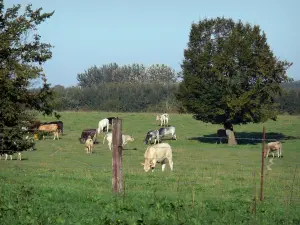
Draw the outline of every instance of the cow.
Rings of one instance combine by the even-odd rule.
[[[168,126],[168,120],[170,119],[168,114],[166,113],[165,113],[161,115],[157,115],[156,117],[156,121],[160,121],[160,126],[165,125],[163,126]]]
[[[173,167],[172,150],[171,146],[167,143],[159,143],[161,144],[152,145],[147,148],[144,155],[144,163],[140,163],[144,166],[144,171],[147,172],[148,172],[151,168],[153,173],[157,162],[162,164],[162,171],[164,171],[166,162],[166,160],[168,160],[171,171],[173,171]]]
[[[177,140],[176,132],[176,128],[174,126],[170,126],[168,127],[160,128],[159,131],[159,138],[161,141],[163,137],[167,136],[171,136],[171,138]]]
[[[56,124],[58,127],[58,132],[60,132],[63,136],[64,131],[63,126],[63,122],[61,121],[53,121],[51,122],[41,122],[41,125],[52,124]]]
[[[216,143],[217,145],[218,143],[222,144],[222,139],[226,138],[227,140],[228,136],[227,133],[229,132],[225,132],[228,130],[222,129],[218,129],[217,131],[217,135],[218,139]]]
[[[148,132],[147,132],[144,142],[145,144],[149,144],[147,143],[151,144],[153,140],[154,142],[154,144],[159,143],[159,131],[157,130],[152,130]]]
[[[11,160],[12,160],[12,155],[15,153],[12,151],[7,151],[3,152],[5,151],[0,151],[0,161],[2,157],[2,155],[5,155],[5,159],[6,161],[9,155]],[[18,152],[17,159],[22,160],[22,156],[21,152]]]
[[[101,131],[104,132],[104,128],[106,128],[106,132],[110,131],[109,130],[109,121],[106,117],[105,119],[100,120],[98,124],[97,134],[98,133],[99,135]]]
[[[82,131],[81,136],[79,139],[80,143],[83,144],[85,143],[88,138],[88,136],[92,136],[91,137],[94,141],[94,143],[96,143],[97,135],[97,129],[93,128],[89,129],[86,129]]]
[[[274,159],[274,152],[277,151],[277,154],[278,158],[282,156],[282,143],[279,141],[275,141],[277,142],[269,142],[264,150],[264,156],[265,158],[268,157],[269,153],[271,152]]]
[[[59,131],[62,135],[64,134],[63,123],[62,121],[58,121],[46,122],[34,121],[30,121],[30,125],[27,127],[27,131],[32,133],[36,132],[41,125],[45,125],[56,124],[58,127],[58,133]]]
[[[54,139],[53,139],[54,141],[57,137],[57,140],[59,140],[58,129],[58,125],[56,124],[42,124],[44,125],[40,125],[38,128],[39,131],[43,131],[51,133],[53,133],[54,137]],[[43,138],[44,140],[44,136],[43,134]]]
[[[122,134],[122,147],[124,147],[129,141],[133,142],[131,141],[135,141],[134,140],[133,136],[129,135],[126,135]],[[103,141],[103,145],[105,142],[105,140],[107,140],[109,148],[110,151],[112,147],[112,134],[110,131],[109,133],[105,133],[107,134],[105,135]]]
[[[113,121],[113,120],[117,118],[118,117],[107,117],[106,119],[110,120],[109,121],[109,125],[111,125],[112,127]]]
[[[90,135],[89,135],[85,143],[85,149],[88,155],[89,153],[92,154],[92,152],[94,141]]]

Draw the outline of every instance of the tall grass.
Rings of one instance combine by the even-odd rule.
[[[176,126],[178,140],[165,140],[173,147],[174,172],[170,171],[167,163],[166,172],[161,172],[161,165],[157,166],[154,173],[145,173],[141,164],[146,147],[143,140],[147,131],[159,127],[154,114],[144,113],[63,112],[61,119],[64,123],[65,135],[55,141],[50,138],[36,142],[36,151],[24,152],[22,161],[0,161],[0,224],[196,224],[299,224],[300,190],[299,170],[295,170],[299,164],[300,130],[300,121],[298,116],[280,116],[278,121],[270,121],[263,124],[251,124],[234,127],[238,139],[239,145],[230,147],[225,144],[216,144],[214,138],[216,131],[221,126],[208,124],[193,120],[190,115],[171,114],[170,124]],[[97,137],[100,143],[94,146],[94,154],[87,155],[78,140],[83,129],[96,128],[99,120],[111,116],[118,116],[122,119],[123,133],[134,135],[135,141],[126,145],[123,154],[124,193],[120,196],[112,195],[112,166],[111,161],[112,153],[108,148],[107,143],[102,144],[103,136]],[[259,189],[261,150],[261,134],[263,125],[267,131],[267,138],[283,140],[283,158],[275,158],[270,170],[265,169],[265,187],[264,192],[265,200],[261,202],[257,201],[256,216],[253,212],[254,182],[258,193]],[[51,121],[55,118],[39,116],[42,121]],[[252,172],[256,172],[255,181]],[[270,158],[265,162],[268,165]]]

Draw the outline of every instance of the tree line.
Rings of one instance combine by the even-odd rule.
[[[187,111],[176,97],[179,89],[180,79],[180,73],[165,65],[161,64],[152,65],[148,68],[142,64],[136,64],[120,66],[116,63],[112,63],[99,67],[93,66],[84,72],[77,75],[78,85],[69,87],[65,87],[61,85],[57,85],[53,87],[54,99],[52,103],[54,108],[59,111],[70,110],[94,110],[123,112],[177,112],[182,113]],[[300,114],[300,82],[287,82],[280,84],[284,91],[281,96],[278,95],[275,102],[280,113],[296,114]]]

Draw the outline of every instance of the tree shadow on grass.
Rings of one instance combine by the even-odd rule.
[[[251,144],[256,145],[254,144],[262,143],[262,132],[235,132],[235,137],[238,144],[246,145],[247,144]],[[210,135],[205,135],[201,136],[188,138],[188,140],[196,140],[203,143],[220,144],[221,139],[221,143],[225,144],[229,143],[226,137],[218,138],[216,134],[208,134]],[[270,132],[265,134],[266,142],[279,141],[283,142],[287,140],[291,140],[300,139],[300,137],[288,136],[281,133],[278,133]]]

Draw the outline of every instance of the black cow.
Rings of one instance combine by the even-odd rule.
[[[222,144],[222,139],[227,139],[228,138],[227,133],[225,129],[218,129],[217,131],[217,135],[218,139],[216,143],[218,144],[218,143]]]
[[[88,136],[91,136],[92,140],[93,138],[94,143],[96,143],[97,133],[97,129],[93,129],[95,128],[91,129],[86,129],[82,131],[81,136],[79,139],[80,143],[83,144],[85,143],[88,138]]]

